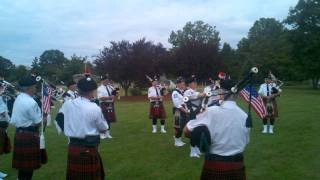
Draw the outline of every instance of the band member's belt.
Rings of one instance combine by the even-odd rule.
[[[0,128],[2,128],[6,129],[8,127],[9,123],[5,121],[0,121]]]
[[[242,162],[244,158],[243,159],[243,154],[241,153],[238,154],[230,156],[222,156],[215,154],[207,154],[205,158],[206,160],[215,161],[231,162]]]
[[[16,132],[21,132],[19,133],[25,132],[29,132],[38,133],[39,129],[38,131],[38,127],[34,126],[30,126],[28,127],[20,127],[16,128]]]
[[[70,138],[70,142],[69,145],[77,145],[82,146],[97,147],[100,143],[100,136],[88,136],[84,138]]]

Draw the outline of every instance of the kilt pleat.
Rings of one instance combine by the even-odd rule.
[[[105,119],[106,119],[106,121],[110,123],[115,122],[116,122],[116,117],[114,103],[112,102],[101,102],[100,105],[101,109]]]
[[[160,103],[157,105],[156,105],[152,103],[150,105],[149,118],[152,119],[166,119],[166,112],[162,102]]]
[[[102,180],[105,178],[105,174],[103,165],[99,152],[98,152],[96,147],[87,147],[76,145],[69,145],[68,155],[67,174],[67,180]]]
[[[204,164],[200,180],[246,180],[245,167],[243,162],[228,162],[212,161],[206,160]]]
[[[40,140],[39,135],[38,133],[28,132],[16,132],[14,140],[13,156],[12,165],[13,168],[24,170],[32,170],[37,169],[41,167],[40,150]]]

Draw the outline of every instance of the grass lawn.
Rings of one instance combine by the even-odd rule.
[[[313,180],[320,179],[320,91],[316,91],[303,88],[286,88],[283,94],[279,99],[279,113],[280,117],[276,123],[275,131],[275,135],[267,135],[261,134],[261,123],[259,119],[254,119],[254,126],[251,133],[251,141],[246,150],[245,155],[246,172],[249,180]],[[171,102],[166,102],[166,108],[168,117],[167,122],[168,134],[151,134],[151,123],[148,117],[149,105],[147,101],[133,102],[127,102],[121,101],[116,103],[118,123],[113,124],[112,131],[113,139],[102,141],[100,150],[107,173],[107,178],[116,180],[125,179],[172,179],[176,180],[199,179],[202,167],[203,159],[193,159],[189,158],[189,146],[179,148],[173,147],[173,132],[172,125]],[[49,158],[48,164],[44,165],[40,170],[36,170],[33,179],[38,180],[50,179],[55,180],[65,179],[66,169],[67,147],[67,139],[62,135],[58,136],[54,127],[52,126],[47,129],[46,139]],[[17,178],[17,171],[11,168],[11,154],[0,156],[0,170],[9,174],[7,179],[12,180]],[[12,142],[14,129],[10,127],[9,132]],[[246,105],[241,101],[241,106],[246,107]]]

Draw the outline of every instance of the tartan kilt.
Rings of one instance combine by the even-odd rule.
[[[27,170],[32,170],[37,169],[41,167],[40,144],[40,138],[38,133],[32,132],[19,132],[17,131],[15,135],[14,142],[13,154],[12,167],[16,169]]]
[[[68,152],[67,172],[66,179],[69,180],[101,180],[105,179],[105,174],[103,164],[99,153],[97,149],[97,147],[87,147],[79,145],[69,145]]]
[[[186,114],[182,112],[178,109],[175,109],[174,112],[174,122],[173,127],[177,129],[183,129],[187,123],[188,122],[188,118]]]
[[[149,118],[152,119],[166,119],[166,114],[165,109],[163,103],[164,102],[151,102],[150,105]]]
[[[106,121],[110,123],[115,122],[116,122],[116,116],[115,111],[114,102],[101,102],[100,105],[101,109],[105,119],[106,119]]]
[[[271,116],[267,115],[266,118],[277,118],[278,116],[278,110],[277,103],[275,99],[272,100],[273,110],[272,108],[273,111]],[[265,99],[263,99],[264,104],[267,109],[267,100]]]
[[[227,162],[219,161],[205,160],[200,180],[246,180],[245,167],[243,162]]]
[[[0,127],[0,155],[3,154],[7,154],[11,152],[11,144],[9,136],[8,136],[5,128]]]

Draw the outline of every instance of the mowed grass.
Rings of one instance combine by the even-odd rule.
[[[276,121],[275,135],[269,135],[261,134],[261,121],[254,116],[254,126],[251,133],[251,141],[246,150],[245,155],[246,172],[249,180],[313,180],[320,179],[320,141],[319,137],[320,127],[320,91],[316,91],[302,88],[286,88],[283,94],[279,99],[279,110],[280,118]],[[133,102],[126,102],[120,101],[116,103],[118,122],[112,125],[112,134],[114,138],[110,140],[102,140],[100,150],[107,174],[107,179],[121,180],[124,179],[160,179],[187,180],[199,179],[203,162],[203,158],[199,159],[193,159],[189,158],[189,145],[179,148],[173,147],[173,138],[171,102],[165,102],[168,117],[167,122],[168,134],[151,134],[151,123],[148,117],[149,105],[147,101]],[[62,135],[57,135],[55,128],[52,126],[47,129],[46,138],[49,160],[48,164],[42,166],[41,170],[36,170],[33,179],[38,180],[49,179],[56,180],[65,179],[66,170],[67,148],[67,139]],[[11,168],[11,162],[12,154],[0,156],[0,170],[9,174],[8,179],[16,179],[17,171]],[[9,132],[12,142],[14,129],[10,127]],[[238,103],[246,110],[247,105],[241,101]],[[184,142],[189,142],[185,138]]]

